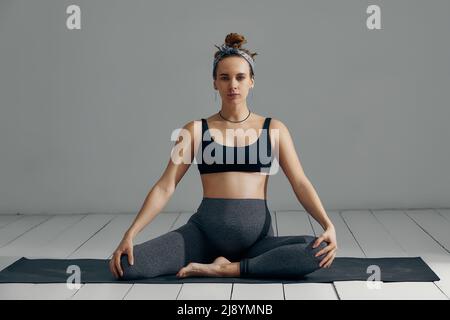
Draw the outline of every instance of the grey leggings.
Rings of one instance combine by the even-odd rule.
[[[219,256],[223,256],[233,262],[240,261],[240,277],[272,277],[276,278],[301,277],[320,268],[319,263],[325,254],[315,258],[316,253],[327,245],[324,241],[316,248],[311,248],[317,237],[307,235],[285,236],[274,236],[270,212],[265,199],[240,199],[210,198],[204,197],[195,214],[191,216],[187,223],[177,229],[145,242],[134,246],[134,266],[129,265],[126,254],[121,257],[121,263],[124,273],[122,279],[129,280],[153,277],[168,274],[175,274],[190,262],[211,263]]]

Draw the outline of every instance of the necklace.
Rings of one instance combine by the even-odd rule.
[[[249,117],[251,113],[249,109],[249,113],[245,119],[239,121],[235,121],[229,120],[223,117],[221,113],[221,111],[219,111],[219,114],[221,118],[229,122],[235,123],[239,123],[244,121]]]

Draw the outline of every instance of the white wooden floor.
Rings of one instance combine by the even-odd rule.
[[[284,299],[288,300],[317,299],[450,299],[450,209],[430,209],[426,210],[354,211],[328,212],[336,228],[339,248],[338,256],[359,257],[421,256],[442,280],[434,282],[381,283],[379,289],[368,288],[365,281],[340,281],[332,283],[282,284],[233,284],[229,283],[143,284],[82,284],[79,289],[68,289],[66,284],[0,284],[0,299],[196,299]],[[0,215],[0,271],[22,256],[33,258],[109,258],[124,233],[134,218],[135,214],[91,214],[87,215]],[[314,219],[303,211],[278,211],[272,213],[275,234],[284,235],[320,234],[323,230]],[[184,225],[194,212],[169,213],[163,212],[135,238],[135,245]]]

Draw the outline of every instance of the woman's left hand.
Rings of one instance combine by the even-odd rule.
[[[326,247],[316,253],[318,254],[314,255],[317,257],[327,252],[327,254],[321,261],[319,265],[321,267],[328,268],[332,263],[336,255],[337,247],[336,233],[334,227],[335,226],[329,226],[324,232],[324,233],[317,238],[313,246],[315,248],[320,245],[321,242],[324,241],[328,243]]]

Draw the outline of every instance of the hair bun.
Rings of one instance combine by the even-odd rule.
[[[244,36],[237,33],[231,33],[227,35],[225,39],[225,44],[228,46],[236,48],[240,48],[243,44],[247,43],[247,41]]]

